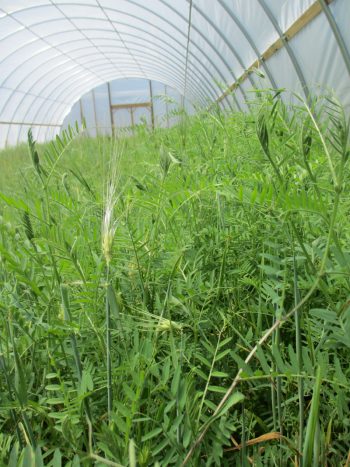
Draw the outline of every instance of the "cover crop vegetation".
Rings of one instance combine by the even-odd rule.
[[[119,141],[107,138],[87,139],[70,130],[48,146],[37,146],[29,133],[29,157],[23,147],[0,154],[2,172],[0,196],[0,375],[0,465],[98,466],[199,465],[275,465],[332,466],[349,465],[350,413],[350,372],[349,363],[350,335],[349,124],[340,105],[334,99],[322,98],[309,106],[302,102],[287,109],[277,93],[257,96],[249,115],[221,113],[217,108],[190,118],[182,114],[182,123],[173,129],[150,132],[144,127],[136,128],[134,136]]]

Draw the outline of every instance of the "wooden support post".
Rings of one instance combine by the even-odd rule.
[[[136,109],[141,108],[145,108],[151,111],[152,111],[152,103],[150,102],[142,102],[140,103],[119,104],[114,104],[110,106],[111,112],[112,114],[114,110],[121,110],[126,109],[124,110],[129,110],[131,122],[131,127],[133,128],[135,124],[134,113]]]

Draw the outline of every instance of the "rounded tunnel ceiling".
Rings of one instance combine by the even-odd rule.
[[[315,84],[334,87],[342,95],[349,91],[348,87],[350,67],[349,43],[350,37],[345,18],[350,16],[350,2],[346,0],[165,0],[1,0],[0,5],[0,126],[3,135],[27,126],[51,128],[51,136],[55,134],[75,102],[88,91],[103,83],[120,78],[142,78],[159,81],[173,88],[190,100],[202,105],[218,100],[239,110],[243,109],[249,87],[285,87],[298,90],[307,96]],[[259,67],[265,77],[262,85],[259,76],[251,71]],[[318,36],[317,53],[313,50],[314,35]],[[234,97],[226,98],[225,89],[232,91]],[[8,137],[2,136],[0,143],[5,146]],[[315,64],[310,64],[310,56]]]

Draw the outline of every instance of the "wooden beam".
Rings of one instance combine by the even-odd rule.
[[[120,104],[115,104],[111,105],[111,109],[115,110],[126,109],[131,109],[142,108],[146,107],[147,108],[151,108],[152,106],[151,102],[141,102],[143,103],[138,103]]]
[[[282,49],[284,45],[282,40],[280,37],[264,51],[260,58],[254,61],[244,72],[238,79],[237,81],[230,85],[226,91],[218,98],[216,102],[220,102],[233,91],[236,90],[239,85],[248,78],[248,77],[255,69],[259,68],[262,61],[266,61],[281,49]],[[288,42],[294,37],[315,18],[322,12],[322,7],[318,0],[316,1],[284,32],[284,37]],[[326,0],[327,5],[331,3],[335,0]]]

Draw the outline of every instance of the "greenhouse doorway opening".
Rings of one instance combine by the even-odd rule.
[[[85,94],[75,103],[63,122],[62,129],[66,129],[69,125],[73,126],[76,122],[80,125],[85,121],[87,135],[93,137],[99,136],[130,135],[134,133],[136,127],[142,126],[151,130],[158,128],[169,128],[179,122],[181,112],[192,114],[194,110],[191,104],[175,89],[158,81],[136,78],[119,79],[108,82],[96,87]]]

